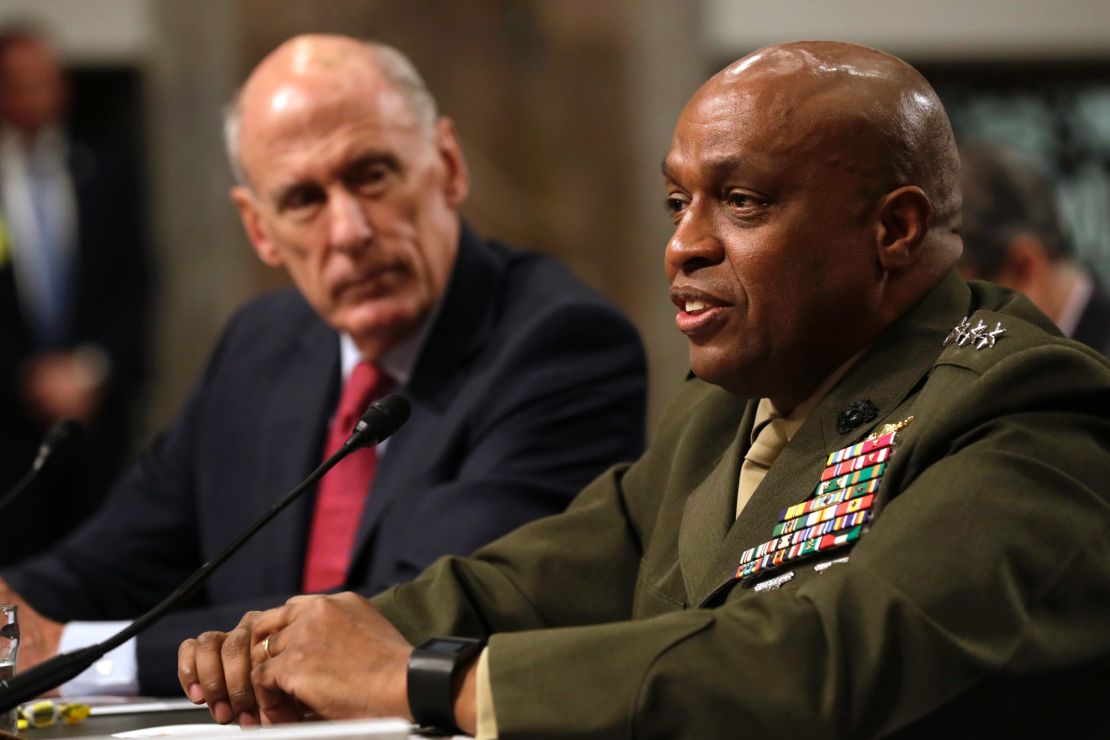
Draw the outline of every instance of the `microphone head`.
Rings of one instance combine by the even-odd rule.
[[[82,425],[73,419],[64,419],[54,424],[45,435],[39,449],[34,465],[35,470],[41,469],[50,457],[67,450],[80,440],[84,431]]]
[[[44,438],[43,444],[56,448],[71,441],[76,441],[83,435],[83,428],[80,423],[72,419],[63,419],[54,424],[48,431]]]
[[[411,407],[408,401],[402,395],[392,394],[371,404],[361,417],[347,443],[347,447],[361,447],[380,443],[393,434],[410,417]]]

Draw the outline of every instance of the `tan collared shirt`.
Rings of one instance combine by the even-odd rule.
[[[850,358],[830,374],[811,394],[788,413],[783,413],[767,398],[761,399],[757,405],[749,448],[740,472],[735,513],[737,518],[752,497],[779,453],[789,442],[828,393],[861,355],[862,351]]]

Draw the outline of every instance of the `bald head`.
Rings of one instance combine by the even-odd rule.
[[[792,408],[840,363],[878,337],[951,270],[959,255],[959,159],[948,119],[934,91],[918,73],[899,59],[865,47],[829,42],[799,42],[769,47],[750,54],[715,75],[697,91],[682,112],[663,168],[676,229],[665,257],[673,301],[681,308],[676,321],[690,341],[692,367],[699,376],[742,395],[768,396],[782,409]]]
[[[845,166],[853,166],[872,180],[877,193],[908,184],[920,187],[931,200],[935,226],[951,230],[957,223],[960,205],[959,157],[949,119],[933,88],[916,69],[896,57],[867,47],[837,42],[807,41],[771,46],[752,53],[721,71],[707,82],[698,95],[716,95],[726,89],[743,90],[750,106],[765,106],[776,113],[780,123],[795,132],[799,143],[811,149],[843,152]]]
[[[418,127],[430,133],[437,118],[436,102],[416,69],[403,54],[389,46],[336,35],[312,34],[294,37],[282,44],[259,63],[228,107],[225,119],[225,141],[232,169],[240,184],[250,186],[250,176],[244,160],[244,141],[248,141],[277,117],[323,109],[331,105],[346,105],[351,99],[375,97],[395,123]]]

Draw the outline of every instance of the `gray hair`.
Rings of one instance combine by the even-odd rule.
[[[401,95],[420,128],[427,132],[432,130],[438,115],[436,100],[427,88],[423,79],[409,59],[397,49],[381,43],[367,41],[362,43],[373,53],[378,69],[384,77]],[[243,91],[241,86],[224,110],[224,141],[232,172],[238,184],[248,188],[251,186],[240,156],[240,139],[242,119],[241,100]]]

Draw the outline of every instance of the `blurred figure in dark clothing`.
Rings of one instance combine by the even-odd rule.
[[[1064,334],[1110,356],[1110,300],[1093,273],[1078,262],[1069,232],[1062,220],[1053,187],[1029,165],[1008,152],[989,145],[976,143],[961,146],[962,173],[964,197],[962,234],[965,247],[960,267],[964,277],[987,280],[1024,293],[1057,324]]]
[[[0,493],[8,491],[28,471],[45,431],[60,419],[73,418],[88,428],[83,442],[68,462],[46,470],[33,488],[3,513],[6,525],[0,563],[10,563],[44,549],[88,515],[100,503],[128,448],[130,408],[140,379],[144,350],[148,281],[140,202],[134,167],[102,139],[69,128],[64,120],[68,95],[67,81],[50,43],[31,30],[0,31],[0,451]]]

